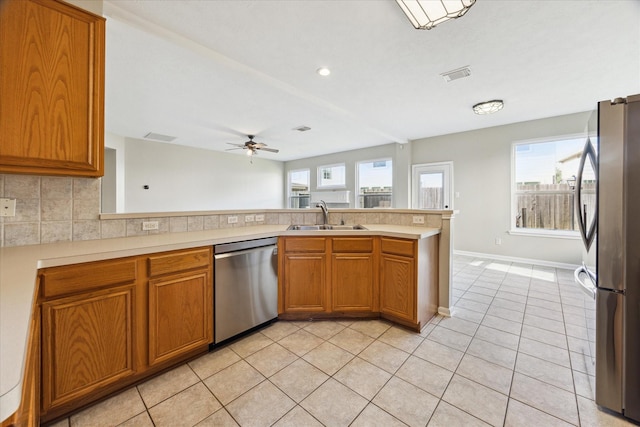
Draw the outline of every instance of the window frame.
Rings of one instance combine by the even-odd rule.
[[[587,137],[581,133],[575,133],[569,134],[514,141],[511,144],[510,191],[509,224],[509,229],[508,234],[513,235],[534,237],[555,238],[571,240],[577,240],[581,238],[578,230],[557,230],[537,228],[516,227],[517,203],[516,163],[517,146],[538,144],[571,140],[583,140]]]
[[[385,157],[383,158],[378,158],[366,160],[356,161],[355,166],[355,209],[366,209],[359,206],[360,198],[361,195],[359,191],[360,189],[360,165],[366,163],[372,163],[384,161],[387,162],[391,162],[391,203],[389,208],[394,208],[394,190],[393,157]]]
[[[291,190],[292,178],[292,174],[298,172],[307,172],[308,178],[308,190],[311,194],[311,179],[310,168],[302,168],[298,169],[292,169],[287,172],[287,209],[306,209],[304,208],[291,208],[291,199],[292,195]]]
[[[334,164],[321,165],[316,167],[317,171],[317,176],[316,189],[320,190],[329,189],[347,189],[346,178],[346,163],[336,163]],[[321,185],[323,178],[323,169],[330,168],[334,168],[337,167],[342,167],[344,171],[344,180],[342,184],[328,185]]]

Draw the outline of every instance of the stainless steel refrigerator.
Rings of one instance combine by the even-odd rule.
[[[595,296],[596,304],[595,346],[596,404],[620,413],[633,420],[640,421],[640,94],[610,101],[601,101],[587,134],[585,148],[576,182],[575,197],[576,213],[585,248],[583,256],[585,262],[575,273],[576,282],[588,293]],[[596,178],[596,209],[588,209],[583,176],[594,173]],[[593,130],[597,119],[597,133]]]

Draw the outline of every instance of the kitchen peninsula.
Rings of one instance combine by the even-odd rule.
[[[37,311],[31,312],[38,300],[36,284],[40,269],[76,264],[143,256],[162,252],[186,250],[237,241],[277,236],[282,238],[297,237],[311,234],[328,238],[366,238],[416,241],[436,237],[438,241],[437,250],[437,298],[438,312],[448,315],[449,303],[450,257],[450,220],[453,213],[449,211],[428,212],[442,218],[438,227],[417,227],[409,225],[375,224],[363,224],[369,230],[305,232],[287,231],[288,224],[259,225],[246,227],[222,228],[192,232],[170,233],[143,236],[15,247],[0,249],[0,299],[2,318],[1,330],[2,366],[1,371],[2,387],[0,399],[3,420],[11,416],[17,410],[27,394],[22,382],[25,377],[25,357],[30,344],[28,337],[39,341],[40,330],[28,332],[31,321],[38,317]],[[283,214],[285,218],[295,214],[288,211]],[[36,357],[35,367],[39,368],[40,358]],[[345,218],[354,213],[344,212]],[[407,216],[411,211],[401,212]],[[27,364],[26,373],[30,369]]]

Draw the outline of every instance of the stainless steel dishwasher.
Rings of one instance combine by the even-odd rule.
[[[214,311],[215,325],[214,343],[217,344],[239,334],[271,320],[277,318],[277,237],[217,245],[214,246]]]

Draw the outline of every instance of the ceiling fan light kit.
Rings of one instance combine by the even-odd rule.
[[[472,107],[475,114],[482,115],[492,114],[500,110],[505,106],[503,100],[492,100],[490,101],[483,102],[476,104]]]
[[[473,5],[476,0],[395,0],[401,8],[412,24],[417,29],[424,29],[429,30],[443,22],[463,16]]]

